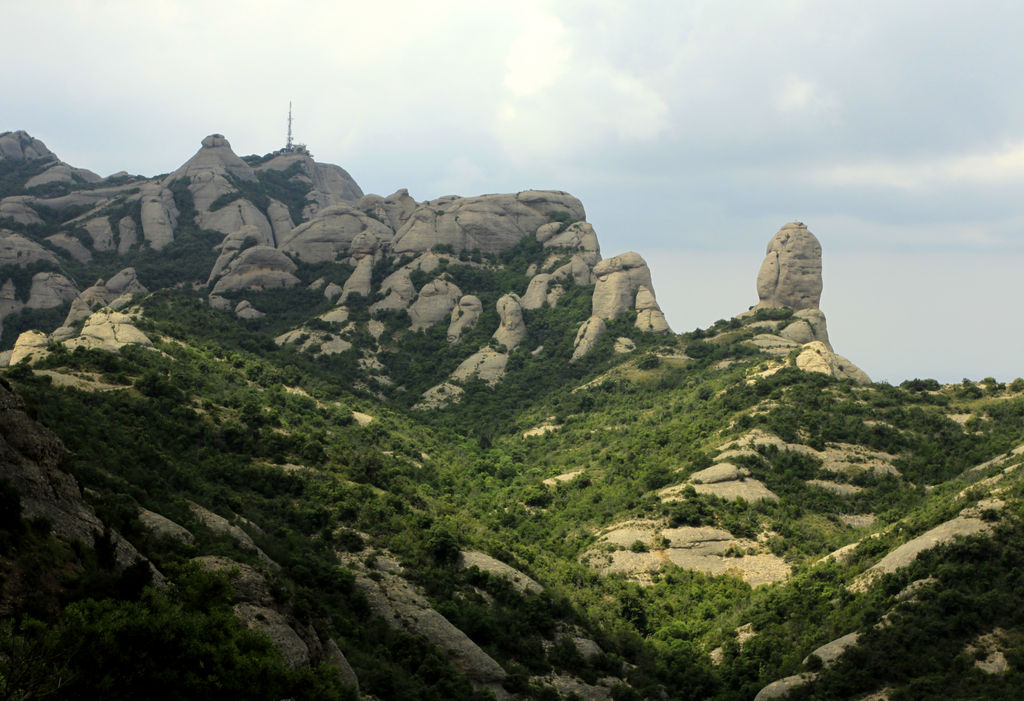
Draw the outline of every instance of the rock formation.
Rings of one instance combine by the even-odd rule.
[[[390,242],[394,233],[386,225],[348,204],[334,204],[322,210],[312,219],[296,227],[280,244],[281,250],[294,255],[297,259],[307,263],[315,263],[327,261],[335,261],[350,255],[352,244],[362,234],[368,234],[378,243]],[[360,239],[364,242],[368,239],[364,236]]]
[[[659,333],[669,333],[670,329],[655,299],[650,271],[644,259],[636,252],[628,252],[602,261],[594,265],[593,272],[596,282],[592,300],[592,315],[580,328],[576,336],[573,360],[578,360],[590,352],[606,328],[605,321],[613,321],[632,309],[637,312],[635,326],[644,331]]]
[[[500,325],[493,335],[494,340],[506,347],[508,351],[514,350],[526,337],[527,330],[523,320],[523,308],[518,295],[511,293],[505,295],[499,299],[496,305],[500,320]]]
[[[582,260],[589,266],[595,266],[601,259],[600,248],[596,233],[590,223],[583,221],[577,221],[566,227],[557,221],[539,227],[536,233],[537,240],[542,243],[545,248],[564,249],[579,254]]]
[[[254,246],[244,250],[228,263],[223,274],[213,287],[212,294],[216,295],[237,290],[262,290],[292,287],[299,283],[299,279],[293,274],[297,269],[295,264],[281,251],[267,246]]]
[[[171,192],[157,183],[147,183],[141,189],[141,224],[144,238],[153,249],[160,250],[172,241],[174,237],[174,229],[177,225],[178,212]]]
[[[0,133],[0,160],[24,161],[42,159],[57,161],[57,157],[47,148],[43,142],[33,137],[23,130]]]
[[[482,303],[476,295],[465,295],[459,301],[452,313],[447,335],[449,343],[455,343],[459,341],[463,332],[474,325],[482,312]]]
[[[413,304],[409,307],[408,311],[411,321],[411,327],[413,331],[424,329],[443,319],[448,318],[462,294],[461,290],[454,284],[441,278],[437,278],[423,286]]]
[[[344,202],[353,203],[363,197],[363,192],[353,178],[341,167],[332,164],[316,163],[306,149],[281,150],[274,154],[272,158],[257,166],[256,171],[275,171],[285,174],[290,174],[289,180],[301,184],[305,184],[311,188],[306,195],[306,204],[302,212],[303,219],[309,219],[325,208]]]
[[[574,351],[571,358],[572,361],[576,361],[582,358],[592,351],[601,337],[605,334],[607,327],[603,319],[596,316],[592,316],[582,324],[577,333],[574,342]]]
[[[365,195],[357,201],[354,207],[383,223],[396,232],[404,225],[418,205],[409,194],[407,189],[401,189],[385,198],[374,194]]]
[[[424,203],[412,213],[409,219],[396,234],[392,247],[396,254],[428,251],[437,246],[449,247],[456,253],[478,249],[483,253],[495,254],[514,246],[526,236],[534,234],[539,227],[550,222],[552,216],[568,215],[571,219],[583,219],[585,215],[582,204],[575,197],[559,191],[528,191],[515,194],[496,194],[465,198],[449,197]]]
[[[782,227],[769,242],[766,255],[757,278],[758,308],[770,308],[787,307],[797,311],[810,308],[818,309],[822,287],[821,264],[821,247],[817,239],[802,222],[790,222]]]

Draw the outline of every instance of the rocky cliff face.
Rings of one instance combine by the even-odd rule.
[[[76,541],[91,546],[96,538],[104,533],[105,527],[91,506],[84,501],[78,483],[62,466],[66,456],[64,446],[54,433],[29,417],[21,400],[7,385],[6,381],[0,381],[0,480],[5,480],[19,492],[24,516],[30,518],[44,518],[49,522],[54,535],[69,542]],[[143,558],[132,545],[118,534],[112,533],[115,556],[119,567],[126,567]]]

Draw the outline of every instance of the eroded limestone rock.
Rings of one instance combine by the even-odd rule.
[[[365,245],[366,241],[371,240],[381,245],[391,241],[393,234],[390,228],[351,205],[342,203],[330,206],[318,212],[315,218],[294,228],[280,244],[281,250],[292,254],[306,263],[315,263],[343,259],[350,255],[353,243],[361,233],[373,237],[369,240],[364,236],[356,245]]]
[[[811,308],[818,308],[822,289],[821,264],[821,246],[817,239],[802,222],[791,222],[783,226],[769,242],[766,255],[757,278],[757,290],[760,300],[757,307],[766,308],[788,307],[796,311]]]
[[[282,251],[266,246],[253,246],[242,251],[228,263],[223,275],[214,286],[212,294],[217,295],[236,290],[261,290],[293,287],[301,281],[294,275],[297,267]]]
[[[796,365],[799,369],[809,372],[817,372],[841,379],[849,379],[859,384],[870,384],[871,380],[863,371],[847,359],[832,352],[820,341],[814,341],[804,345],[802,350],[796,359]]]
[[[414,303],[408,309],[412,330],[421,330],[449,317],[457,302],[462,296],[462,292],[454,283],[438,277],[422,287]]]
[[[453,310],[447,334],[449,343],[455,343],[459,341],[463,332],[468,329],[473,327],[482,312],[482,304],[479,298],[474,295],[464,295]]]
[[[408,220],[395,235],[393,250],[397,253],[429,251],[436,246],[450,247],[456,253],[478,249],[484,253],[498,253],[511,247],[549,221],[551,216],[564,212],[574,219],[585,219],[583,207],[579,200],[566,193],[557,191],[527,191],[514,194],[496,194],[465,198],[443,198],[422,204],[410,216]]]
[[[574,351],[570,361],[576,361],[590,353],[607,330],[607,327],[603,319],[597,316],[590,316],[580,327],[576,335],[574,342]]]
[[[513,350],[526,338],[527,332],[522,313],[523,308],[519,297],[512,292],[501,297],[496,304],[501,324],[492,336],[498,343],[504,345],[509,351]]]

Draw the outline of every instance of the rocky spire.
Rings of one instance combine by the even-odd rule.
[[[790,222],[782,227],[769,243],[766,255],[757,278],[758,308],[788,307],[795,311],[818,308],[822,289],[821,262],[821,247],[817,239],[802,222]]]

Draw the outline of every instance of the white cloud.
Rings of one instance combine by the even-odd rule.
[[[494,113],[494,131],[506,157],[518,162],[562,162],[588,150],[612,147],[619,143],[649,142],[667,129],[669,124],[669,109],[663,97],[640,76],[615,62],[582,32],[569,30],[554,14],[538,5],[532,5],[510,46],[506,56],[503,93]]]
[[[837,186],[874,186],[916,190],[954,183],[972,183],[991,184],[1024,182],[1024,143],[1013,143],[993,151],[945,156],[915,160],[878,160],[864,163],[838,164],[819,169],[811,174],[811,178]]]

